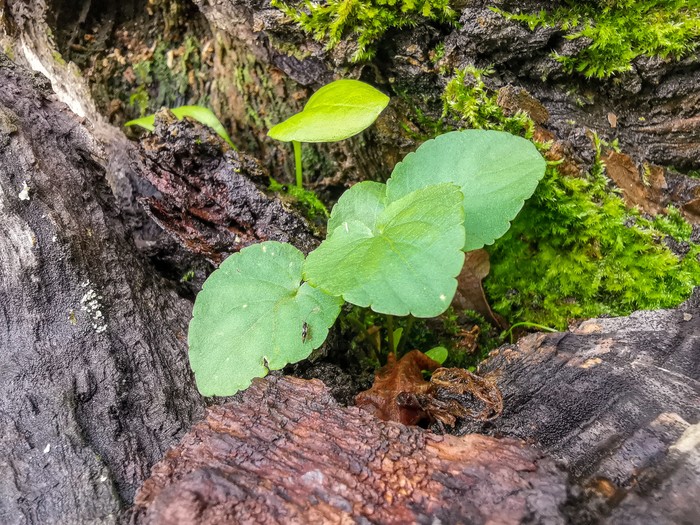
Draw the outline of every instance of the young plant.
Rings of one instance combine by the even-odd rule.
[[[305,358],[324,341],[344,301],[389,315],[438,316],[449,307],[458,285],[456,280],[464,261],[464,251],[479,248],[502,235],[544,174],[545,162],[530,141],[499,131],[472,130],[448,133],[426,143],[396,166],[388,183],[361,182],[343,194],[328,219],[327,238],[304,260],[304,255],[292,246],[273,241],[251,246],[228,258],[209,278],[197,298],[189,331],[190,360],[200,392],[205,395],[231,395],[249,385],[252,379]]]
[[[340,79],[324,86],[311,96],[303,110],[269,130],[268,136],[279,141],[292,142],[295,156],[296,185],[301,188],[303,183],[302,170],[301,143],[335,142],[349,138],[361,132],[371,125],[388,104],[390,98],[368,84],[356,80]]]
[[[181,106],[170,110],[180,121],[185,117],[191,118],[212,129],[235,150],[237,150],[236,146],[234,145],[225,129],[214,113],[210,109],[199,106]],[[155,115],[154,114],[126,122],[124,126],[139,126],[151,132],[155,131]]]

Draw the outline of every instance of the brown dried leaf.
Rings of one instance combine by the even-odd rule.
[[[408,425],[414,425],[423,420],[439,421],[452,427],[458,418],[473,418],[483,420],[489,420],[499,416],[503,407],[502,395],[494,382],[487,378],[480,377],[464,369],[452,368],[439,368],[439,364],[416,349],[403,356],[397,363],[394,353],[390,354],[386,365],[377,372],[372,388],[357,395],[356,400],[357,406],[372,413],[380,419],[399,422]],[[423,379],[422,370],[434,371],[430,383]]]
[[[441,365],[418,350],[414,350],[407,353],[397,362],[394,353],[389,354],[387,364],[376,373],[374,383],[372,387],[356,396],[355,401],[357,406],[372,413],[379,418],[384,420],[400,422],[407,425],[416,424],[427,415],[419,408],[408,406],[403,406],[397,403],[397,397],[402,394],[421,394],[427,391],[430,385],[423,377],[422,370],[434,371]]]
[[[482,285],[483,279],[489,274],[490,268],[489,255],[484,249],[471,251],[466,253],[464,265],[458,279],[458,287],[454,298],[452,304],[464,310],[472,310],[478,312],[488,321],[496,327],[505,328],[503,320],[498,317],[491,309],[486,298]]]
[[[663,211],[666,198],[663,191],[666,185],[661,168],[649,167],[650,180],[645,183],[634,161],[630,156],[611,150],[603,159],[606,166],[606,173],[621,190],[626,204],[631,207],[637,207],[647,213],[655,215]]]
[[[474,374],[465,369],[453,368],[440,368],[433,373],[430,386],[425,393],[410,394],[404,392],[398,399],[398,403],[403,406],[423,411],[431,421],[437,421],[453,427],[458,418],[471,418],[486,421],[500,416],[503,408],[503,402],[502,395],[494,381]]]

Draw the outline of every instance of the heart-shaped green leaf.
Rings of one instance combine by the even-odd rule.
[[[412,314],[418,317],[435,317],[449,306],[457,285],[455,278],[460,272],[464,259],[462,248],[464,241],[462,194],[454,184],[440,184],[421,189],[392,202],[385,195],[385,185],[374,182],[361,182],[345,192],[333,210],[329,222],[329,236],[317,249],[308,256],[304,268],[305,279],[332,295],[339,295],[352,304],[371,307],[376,312],[398,315]]]
[[[267,134],[272,138],[286,142],[292,141],[301,142],[333,142],[346,139],[362,131],[371,125],[388,104],[390,98],[368,84],[356,80],[341,79],[324,86],[311,96],[303,110],[285,121],[273,127]]]
[[[325,293],[301,281],[304,254],[291,245],[270,241],[248,247],[226,259],[217,270],[212,273],[197,296],[189,329],[189,352],[190,364],[195,374],[198,390],[204,395],[230,395],[248,387],[253,378],[265,376],[269,370],[276,370],[305,358],[323,343],[340,310],[341,300]]]
[[[225,129],[216,116],[210,109],[199,106],[182,106],[169,110],[180,120],[185,117],[189,117],[211,128],[235,150],[236,148]],[[139,126],[151,132],[155,130],[155,115],[150,115],[144,117],[126,122],[124,126]]]
[[[524,203],[532,194],[545,171],[546,163],[535,147],[530,141],[505,132],[481,130],[466,130],[447,133],[426,142],[396,165],[389,181],[387,193],[391,200],[398,199],[420,188],[444,182],[452,182],[461,188],[464,198],[466,241],[463,250],[470,251],[492,243],[509,229],[511,220],[517,215]]]

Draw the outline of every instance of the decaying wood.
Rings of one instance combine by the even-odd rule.
[[[415,427],[380,421],[359,408],[340,408],[320,381],[272,377],[257,381],[234,402],[209,409],[204,421],[195,425],[179,446],[168,452],[136,497],[135,523],[178,524],[282,523],[287,524],[329,523],[468,523],[472,524],[565,523],[560,508],[567,498],[564,475],[532,448],[516,440],[471,435],[463,438],[433,435]]]
[[[515,437],[536,443],[554,457],[564,462],[573,479],[612,510],[611,523],[696,523],[700,521],[700,499],[691,495],[700,492],[700,438],[700,308],[691,301],[677,310],[636,313],[628,317],[586,321],[571,333],[527,336],[514,347],[497,349],[480,368],[480,373],[495,373],[504,398],[504,410],[501,418],[487,423],[469,422],[463,424],[461,433],[478,432]],[[636,504],[639,510],[630,513]],[[664,515],[672,508],[672,515]]]
[[[165,111],[158,114],[155,132],[143,140],[137,170],[158,190],[158,194],[144,200],[153,218],[189,251],[218,264],[229,254],[253,243],[271,240],[291,243],[307,253],[316,247],[320,241],[312,234],[309,224],[298,215],[286,209],[279,200],[267,196],[262,190],[269,185],[269,176],[254,158],[232,150],[210,130],[187,120],[178,121],[171,113]]]
[[[179,298],[137,253],[122,222],[105,179],[103,153],[86,127],[50,93],[45,78],[28,73],[0,55],[0,299],[0,480],[0,520],[3,524],[113,522],[121,510],[131,502],[136,488],[147,475],[151,466],[204,409],[187,366],[186,332],[192,304]]]

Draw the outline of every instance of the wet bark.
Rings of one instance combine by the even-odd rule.
[[[204,421],[196,425],[179,446],[169,452],[137,495],[134,522],[159,524],[292,523],[436,523],[511,523],[532,522],[564,523],[559,507],[567,500],[564,474],[534,449],[518,441],[473,435],[462,438],[429,434],[419,428],[384,422],[357,408],[341,408],[321,382],[287,378],[270,378],[257,381],[233,403],[210,409]]]
[[[0,212],[3,234],[0,238],[0,312],[2,367],[0,387],[0,478],[0,522],[5,523],[52,523],[115,522],[152,466],[201,412],[204,406],[187,365],[186,338],[192,303],[179,297],[172,283],[161,279],[132,230],[134,216],[149,220],[143,211],[122,214],[106,178],[113,165],[92,131],[52,94],[44,76],[32,74],[0,55]],[[140,196],[155,210],[172,210],[172,217],[200,227],[187,230],[202,247],[217,233],[215,258],[256,240],[288,240],[294,234],[296,244],[308,251],[316,242],[305,221],[265,195],[253,182],[255,176],[266,178],[251,158],[231,152],[223,155],[221,143],[209,130],[189,122],[159,122],[159,131],[141,150],[114,131],[120,159],[130,164],[122,169],[149,191]],[[200,139],[200,151],[187,157],[195,135]],[[167,232],[183,243],[182,230],[171,226]],[[197,173],[205,182],[197,186]],[[199,251],[199,260],[210,254]],[[163,192],[149,185],[147,177]]]
[[[30,74],[0,55],[0,214],[3,234],[0,238],[0,327],[1,370],[0,397],[0,518],[3,523],[53,523],[114,522],[152,466],[202,412],[203,402],[195,389],[187,364],[185,340],[191,304],[178,296],[139,255],[120,216],[105,177],[105,154],[90,132],[63,103],[57,101],[43,76]]]
[[[700,490],[700,439],[700,309],[696,297],[677,310],[641,312],[622,318],[589,320],[569,333],[527,336],[514,347],[501,347],[480,368],[480,373],[496,377],[505,401],[502,417],[486,423],[463,422],[459,433],[475,432],[515,437],[536,443],[562,463],[582,490],[588,503],[580,507],[578,522],[590,520],[598,511],[609,515],[610,523],[692,523],[700,520],[700,501],[696,496]]]

